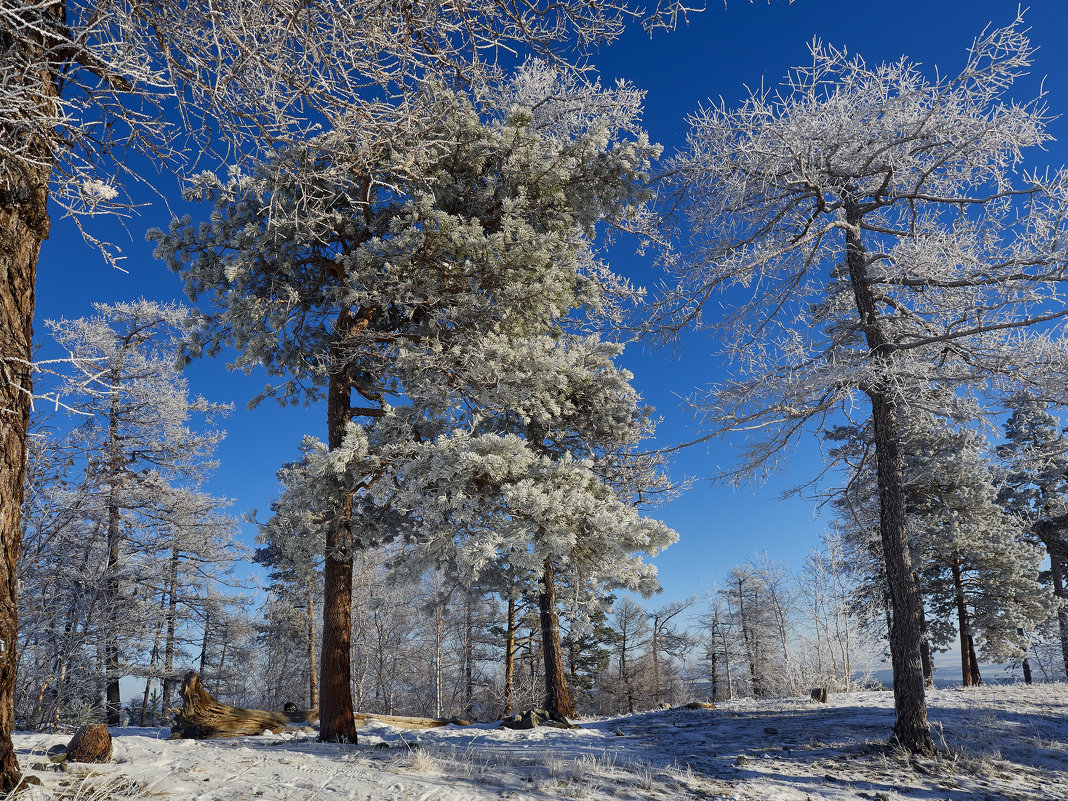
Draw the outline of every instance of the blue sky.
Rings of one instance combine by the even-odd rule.
[[[711,0],[708,12],[694,15],[681,30],[649,36],[636,28],[594,58],[606,84],[623,77],[647,91],[646,122],[652,139],[664,144],[667,154],[683,143],[686,116],[709,98],[735,103],[745,96],[745,86],[775,85],[790,67],[805,63],[813,36],[863,55],[870,64],[907,55],[931,70],[954,71],[962,64],[967,46],[986,25],[1010,23],[1018,8],[1014,2],[943,0],[880,2],[800,0],[769,3],[732,0],[724,7]],[[808,501],[779,499],[782,490],[811,478],[820,466],[815,439],[804,443],[768,485],[731,490],[700,479],[685,496],[654,512],[680,533],[680,542],[656,560],[666,592],[655,604],[705,591],[732,566],[764,551],[793,568],[798,567],[827,524]],[[142,236],[147,227],[167,225],[169,214],[158,202],[124,225],[88,221],[96,237],[115,240],[124,250],[126,274],[115,270],[81,240],[70,221],[57,220],[40,256],[36,330],[40,339],[44,319],[87,315],[93,301],[113,302],[142,296],[160,300],[184,300],[180,281],[154,259]],[[277,489],[274,474],[282,462],[295,458],[300,437],[306,433],[326,438],[322,409],[279,408],[268,401],[250,412],[244,404],[263,387],[263,377],[229,373],[221,360],[202,360],[187,369],[192,391],[215,401],[232,401],[237,409],[224,425],[230,434],[217,453],[222,464],[209,489],[233,500],[236,514],[258,507],[262,517]],[[663,419],[656,442],[665,445],[686,441],[698,434],[682,398],[721,375],[706,339],[690,335],[680,351],[663,351],[641,343],[630,345],[622,362],[635,373],[635,384]],[[1016,88],[1022,100],[1034,95],[1042,78],[1052,114],[1068,114],[1068,6],[1059,0],[1040,0],[1025,15],[1038,50],[1032,76]],[[701,479],[732,462],[732,442],[716,441],[680,452],[674,463],[674,474]],[[610,264],[642,285],[653,286],[659,278],[650,259],[634,256],[633,243],[621,242],[609,253]],[[1029,168],[1068,163],[1068,121],[1058,118],[1050,127],[1057,140],[1045,153],[1031,153]],[[171,180],[161,176],[158,188],[172,197]],[[194,217],[205,215],[207,209],[189,208]]]

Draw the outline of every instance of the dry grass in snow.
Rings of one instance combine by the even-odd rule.
[[[752,801],[854,800],[916,801],[1057,801],[1068,798],[1068,685],[1014,685],[934,690],[929,696],[930,716],[941,752],[933,759],[916,759],[886,744],[893,720],[891,693],[865,692],[832,695],[826,706],[802,698],[728,702],[713,710],[667,710],[583,722],[581,729],[500,730],[493,724],[414,731],[372,721],[362,729],[358,746],[321,744],[304,733],[206,741],[165,741],[166,733],[155,729],[117,730],[112,764],[55,769],[44,752],[69,738],[69,734],[17,734],[15,740],[23,768],[43,782],[19,797],[28,801],[51,799],[105,800],[263,801],[487,801],[491,799],[614,799],[748,799]]]

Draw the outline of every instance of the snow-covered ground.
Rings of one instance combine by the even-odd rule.
[[[412,731],[373,722],[362,729],[358,746],[317,744],[313,734],[299,733],[215,741],[165,740],[167,731],[126,728],[115,733],[113,762],[103,766],[71,765],[61,772],[47,759],[48,748],[68,742],[70,734],[16,734],[15,742],[23,768],[43,781],[20,799],[163,799],[244,801],[269,800],[451,801],[501,799],[655,799],[718,798],[788,801],[815,799],[915,799],[919,801],[999,799],[1057,801],[1068,799],[1068,685],[992,686],[975,689],[938,689],[929,694],[929,714],[941,753],[934,759],[912,759],[885,745],[893,720],[890,692],[862,692],[832,695],[827,706],[804,699],[723,702],[718,709],[675,709],[582,722],[581,729],[500,730],[493,724]]]

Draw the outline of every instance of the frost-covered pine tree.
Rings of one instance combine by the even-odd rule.
[[[1019,392],[1009,399],[1010,416],[1004,424],[1005,443],[998,446],[997,452],[1005,467],[999,498],[1008,512],[1016,516],[1029,534],[1043,546],[1050,560],[1050,577],[1053,593],[1057,600],[1057,621],[1064,669],[1068,675],[1068,613],[1065,583],[1068,576],[1068,439],[1059,420],[1050,413],[1049,405],[1028,392]]]
[[[944,650],[959,635],[963,681],[965,686],[980,683],[977,654],[1000,661],[1021,656],[1025,652],[1020,630],[1032,630],[1048,615],[1048,595],[1038,582],[1040,554],[1023,537],[1017,521],[1004,513],[997,501],[997,474],[989,460],[990,448],[985,438],[976,431],[921,412],[911,412],[903,424],[903,487],[910,558],[921,599],[921,655],[925,679],[930,683],[933,671],[931,650]],[[868,558],[878,550],[878,523],[869,510],[877,509],[875,468],[862,454],[870,445],[870,425],[859,427],[841,427],[830,433],[833,439],[846,442],[831,450],[832,456],[850,464],[849,484],[833,500],[843,532],[859,566],[867,563],[866,579],[857,592],[857,602],[875,616],[893,613],[879,602],[887,593],[883,560]]]
[[[1065,280],[1068,173],[1020,176],[1021,151],[1049,140],[1043,102],[1016,103],[1010,89],[1031,64],[1032,54],[1022,19],[977,37],[960,72],[929,75],[909,60],[870,66],[861,58],[816,41],[810,65],[793,71],[780,89],[754,91],[736,110],[714,105],[693,115],[687,147],[672,164],[688,242],[669,257],[680,278],[679,292],[663,307],[662,323],[675,329],[701,322],[701,309],[723,288],[731,287],[732,306],[711,324],[719,334],[730,373],[699,405],[712,432],[738,432],[747,438],[734,477],[766,475],[805,429],[824,428],[835,414],[853,415],[859,403],[871,409],[879,502],[879,532],[893,612],[890,645],[893,665],[897,740],[914,752],[932,753],[920,661],[921,605],[909,556],[903,482],[902,415],[932,398],[932,384],[953,388],[952,398],[1028,383],[1063,398],[1068,358],[1060,284]]]
[[[1023,538],[1018,521],[1005,513],[997,501],[996,475],[988,460],[989,444],[979,433],[927,415],[912,415],[906,428],[905,498],[913,534],[911,543],[920,582],[933,613],[941,619],[955,615],[960,647],[963,685],[980,684],[977,655],[1001,662],[1026,655],[1025,644],[1018,632],[1034,630],[1048,615],[1049,595],[1037,581],[1042,553]],[[952,628],[932,627],[943,636],[932,638],[936,647],[943,645]]]
[[[597,225],[629,226],[642,214],[648,166],[658,151],[639,129],[641,94],[624,85],[604,91],[533,61],[477,105],[468,97],[428,83],[389,141],[365,137],[359,120],[306,146],[291,147],[247,174],[202,175],[193,194],[215,205],[210,222],[175,221],[169,234],[157,232],[158,254],[185,277],[190,296],[209,295],[214,305],[190,346],[191,356],[236,346],[235,368],[260,366],[282,381],[264,391],[284,402],[326,401],[327,442],[305,441],[305,456],[279,504],[305,513],[324,538],[326,552],[320,735],[325,739],[355,740],[349,679],[350,581],[354,548],[403,534],[420,543],[426,563],[454,564],[474,579],[503,553],[540,575],[544,636],[556,642],[545,659],[560,666],[554,575],[565,563],[605,584],[621,584],[646,592],[656,589],[654,574],[635,554],[664,548],[675,536],[664,525],[641,518],[632,501],[660,481],[653,465],[632,455],[637,441],[651,430],[649,415],[614,359],[621,349],[581,330],[572,318],[577,309],[608,316],[633,294],[594,255]],[[549,689],[551,704],[567,710],[567,696],[551,697],[561,686]]]

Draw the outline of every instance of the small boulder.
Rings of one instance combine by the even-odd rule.
[[[93,724],[79,727],[76,731],[66,750],[66,758],[68,762],[95,763],[105,763],[110,761],[112,754],[112,739],[107,726],[103,724]]]

